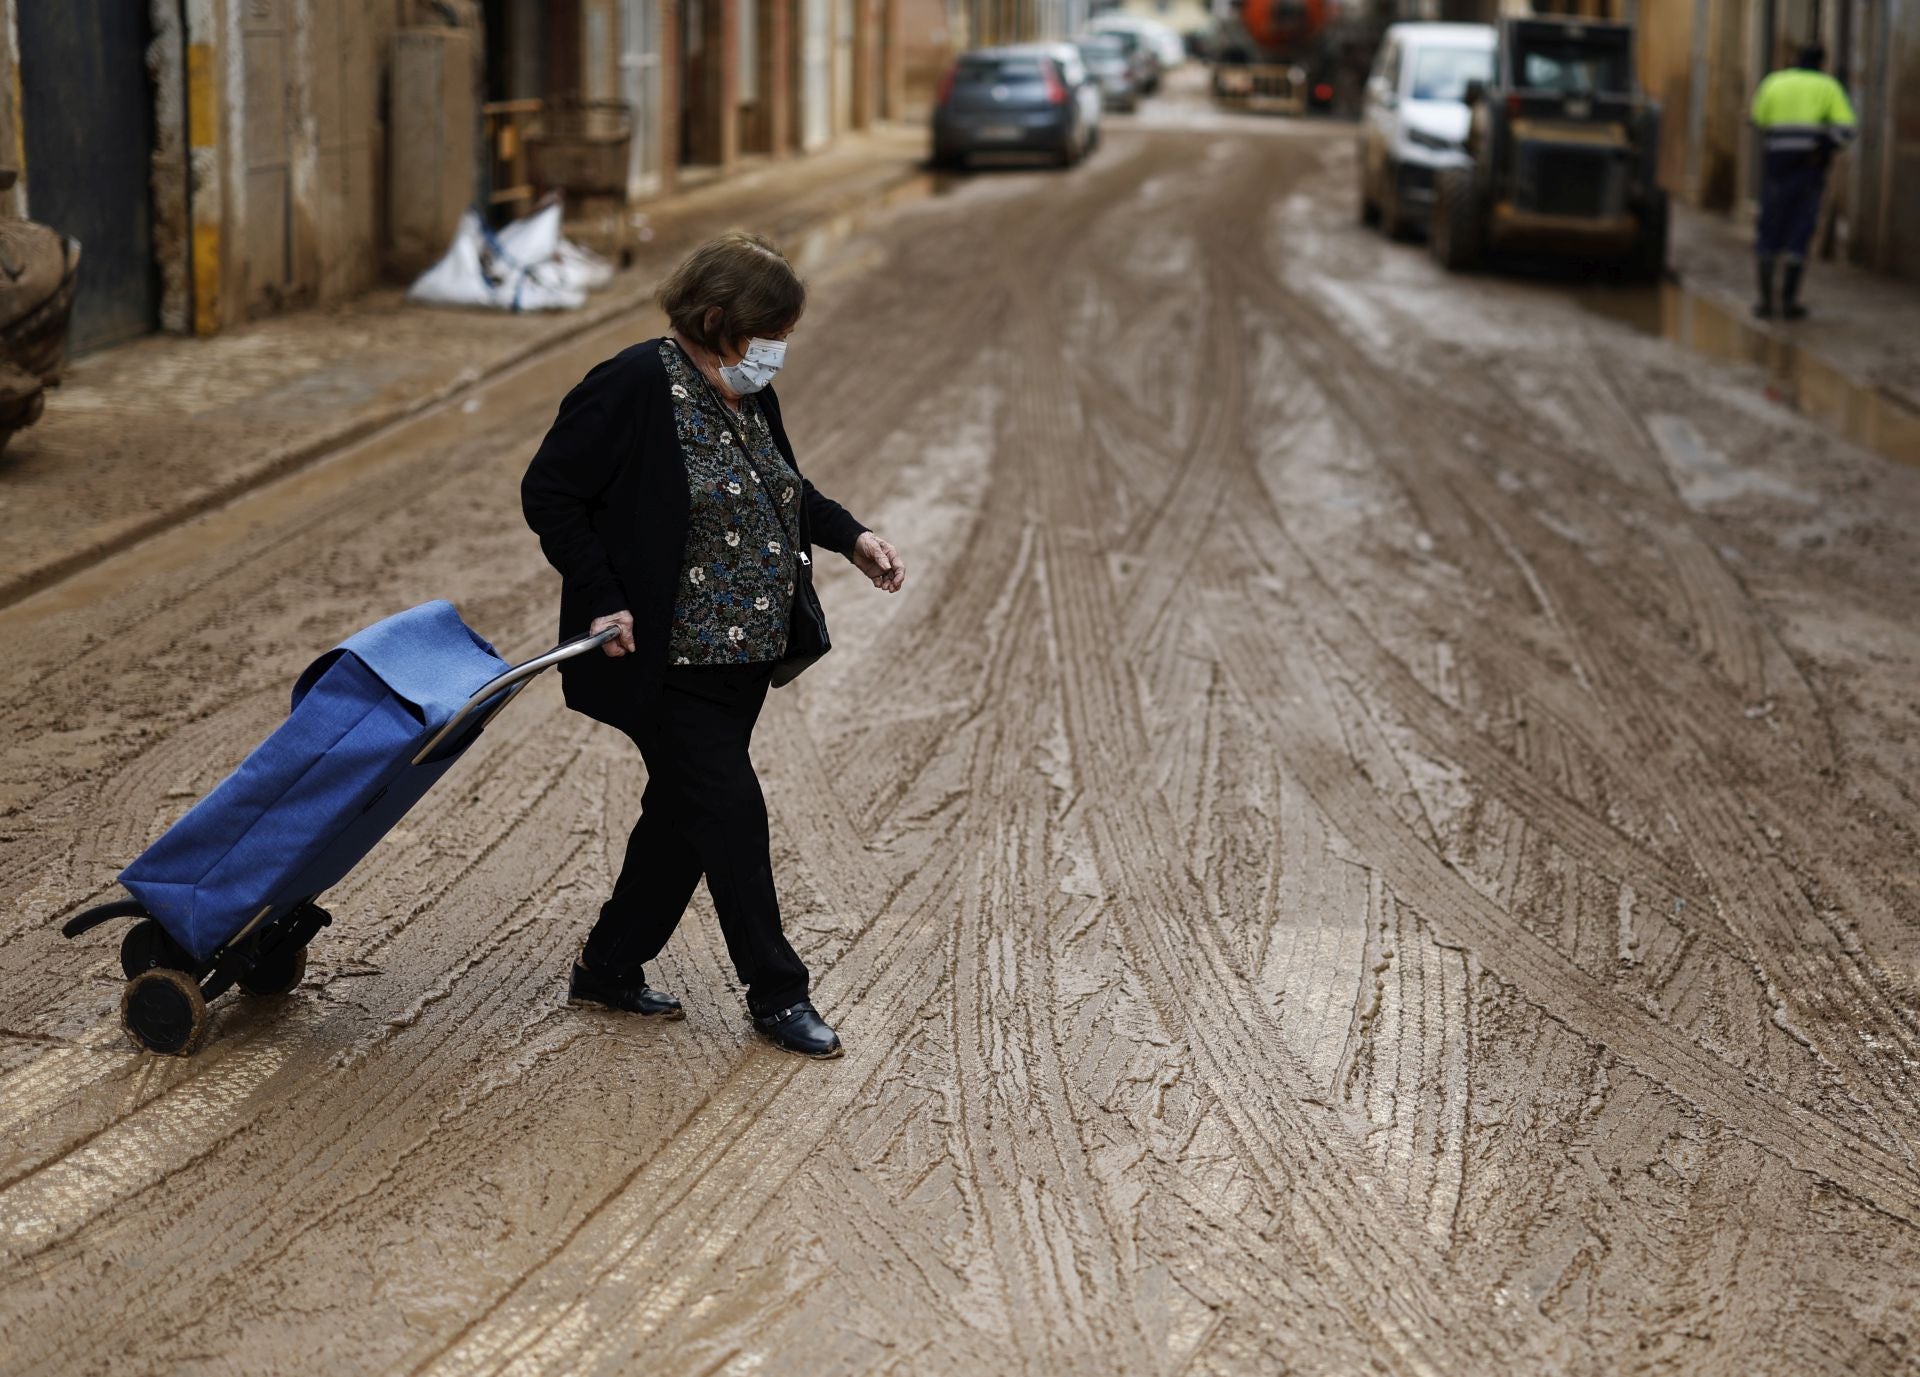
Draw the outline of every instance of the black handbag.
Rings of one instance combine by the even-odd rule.
[[[785,655],[775,666],[771,682],[775,688],[785,686],[830,651],[831,645],[823,608],[813,586],[811,560],[802,548],[790,616],[790,626]]]
[[[775,663],[771,683],[776,689],[790,683],[832,649],[823,607],[813,586],[811,556],[798,531],[789,529],[779,504],[773,503],[776,517],[796,556],[796,569],[785,655]],[[759,470],[753,456],[753,448],[736,415],[702,374],[702,379],[741,448],[742,458],[754,473],[760,489],[771,503],[773,490]]]

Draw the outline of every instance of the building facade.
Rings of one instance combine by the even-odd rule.
[[[445,245],[462,210],[477,203],[499,219],[548,188],[534,174],[570,166],[621,202],[642,202],[694,177],[724,174],[748,158],[818,151],[846,132],[900,115],[905,102],[900,0],[60,0],[0,0],[0,163],[22,173],[14,189],[0,195],[0,213],[27,214],[83,241],[72,345],[80,353],[155,330],[203,333],[278,310],[340,301],[419,266]],[[556,145],[576,162],[527,155]]]

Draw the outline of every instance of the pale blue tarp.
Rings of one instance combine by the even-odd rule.
[[[439,778],[473,739],[470,729],[421,766],[408,763],[474,692],[509,668],[488,643],[468,628],[450,603],[436,600],[386,619],[359,632],[309,666],[294,687],[290,716],[239,767],[133,862],[118,878],[182,947],[203,961],[267,909],[284,910],[327,889],[344,876]]]

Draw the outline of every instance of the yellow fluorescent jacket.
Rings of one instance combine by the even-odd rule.
[[[1855,116],[1841,83],[1824,73],[1798,67],[1773,72],[1764,79],[1755,94],[1751,112],[1752,120],[1764,133],[1768,152],[1813,150],[1825,143],[1844,144],[1854,135]]]

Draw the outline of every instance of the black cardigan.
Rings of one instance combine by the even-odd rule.
[[[560,639],[583,635],[594,618],[624,609],[633,613],[636,654],[620,657],[592,653],[561,664],[566,702],[576,710],[618,727],[653,698],[665,667],[675,593],[684,561],[690,501],[684,452],[679,443],[668,377],[656,338],[630,347],[594,368],[566,397],[520,485],[523,513],[549,561],[562,575]],[[817,544],[847,556],[866,528],[837,503],[819,493],[803,476],[800,521],[802,549]],[[757,394],[782,457],[799,473],[772,389]]]

